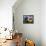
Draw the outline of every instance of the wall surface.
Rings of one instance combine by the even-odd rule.
[[[15,0],[0,0],[0,27],[6,27],[10,29],[12,28],[12,8],[13,4],[17,1]]]
[[[24,0],[19,4],[21,5],[17,5],[19,7],[16,7],[16,5],[14,5],[13,9],[14,17],[15,23],[14,21],[15,27],[15,29],[19,30],[18,31],[18,32],[22,32],[24,36],[24,38],[27,38],[35,41],[36,46],[41,46],[41,20],[40,22],[41,18],[40,12],[41,8],[40,10],[41,7],[40,0]],[[34,24],[23,24],[23,15],[34,15]],[[19,2],[20,2],[20,1],[19,0]]]
[[[41,37],[42,39],[41,38],[42,44],[42,46],[46,46],[46,0],[42,0],[41,3]]]

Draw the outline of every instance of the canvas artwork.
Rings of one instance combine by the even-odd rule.
[[[23,18],[23,23],[26,24],[33,24],[34,22],[34,16],[32,15],[24,15]]]

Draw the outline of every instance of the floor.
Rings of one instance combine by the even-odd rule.
[[[0,46],[16,46],[15,43],[15,39],[11,40],[6,40],[6,42],[2,43]]]
[[[22,38],[19,35],[17,35],[17,38],[16,35],[14,37],[12,37],[13,39],[10,40],[7,40],[4,38],[4,39],[0,38],[0,46],[15,46],[20,44],[21,46],[23,46],[22,42],[20,42],[20,41],[22,41]],[[16,41],[19,41],[19,44],[16,44]],[[4,41],[5,41],[5,42]],[[3,42],[3,43],[2,42]],[[18,42],[17,43],[18,43]]]

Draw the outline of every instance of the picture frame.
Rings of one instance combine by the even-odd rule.
[[[34,22],[34,15],[23,15],[23,24],[33,24]]]

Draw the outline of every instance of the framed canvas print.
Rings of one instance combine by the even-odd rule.
[[[23,24],[33,24],[34,22],[34,16],[32,15],[23,15]]]

